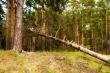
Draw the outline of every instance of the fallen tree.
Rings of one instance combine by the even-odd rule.
[[[27,36],[38,36],[38,35],[46,38],[55,40],[60,42],[66,45],[77,49],[85,53],[90,55],[103,61],[110,64],[110,58],[107,57],[101,54],[95,52],[83,47],[82,46],[75,43],[71,42],[67,40],[63,40],[59,38],[48,35],[39,33],[38,32],[34,32],[30,31],[31,33]]]

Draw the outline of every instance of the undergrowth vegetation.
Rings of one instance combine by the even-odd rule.
[[[86,54],[79,52],[27,52],[19,54],[16,53],[12,51],[0,51],[0,73],[110,73],[110,66],[101,61]]]

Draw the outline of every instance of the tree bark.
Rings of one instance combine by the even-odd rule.
[[[14,0],[7,0],[7,8],[8,6],[7,13],[7,17],[6,30],[6,49],[12,49],[13,47],[13,41],[14,43],[13,39],[14,41],[14,35],[15,21],[15,4]]]
[[[84,35],[85,31],[84,30],[83,18],[82,16],[81,27],[81,42],[82,46],[85,46],[85,39]]]
[[[15,36],[14,41],[13,50],[17,51],[18,52],[22,52],[22,30],[23,22],[22,24],[23,18],[23,6],[24,0],[17,0],[17,8],[16,17],[16,21],[15,32]]]
[[[106,10],[106,15],[105,13],[106,17],[106,40],[105,41],[107,42],[105,42],[107,50],[107,54],[109,54],[110,52],[110,16],[108,14],[108,10]]]
[[[46,38],[55,40],[60,42],[66,45],[77,49],[85,53],[97,58],[105,62],[110,64],[110,58],[107,57],[95,52],[81,46],[77,44],[67,41],[61,39],[51,36],[44,34],[39,33],[35,33],[31,32],[33,33],[28,36],[38,36],[39,35]]]
[[[42,20],[40,28],[37,29],[41,30],[39,32],[43,34],[48,34],[48,28],[46,22],[46,0],[42,0],[42,7],[41,12],[42,14],[41,19],[42,17],[41,22]],[[47,41],[45,37],[38,37],[38,40],[37,40],[39,44],[41,49],[44,50],[47,48]]]

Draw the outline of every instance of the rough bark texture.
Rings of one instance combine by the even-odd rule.
[[[7,0],[7,8],[8,6],[7,13],[7,18],[6,31],[6,49],[12,49],[13,47],[14,34],[15,20],[15,5],[14,0]]]
[[[22,24],[23,17],[22,13],[23,15],[23,4],[24,0],[17,0],[17,9],[16,16],[16,20],[15,33],[14,44],[13,49],[18,52],[22,52],[22,30],[23,22]]]
[[[110,64],[110,58],[107,57],[95,52],[81,46],[76,44],[76,43],[71,42],[60,39],[55,37],[44,34],[37,33],[33,33],[29,35],[32,36],[38,36],[39,35],[46,38],[55,40],[60,42],[66,45],[77,49],[88,54],[101,60],[105,62]]]

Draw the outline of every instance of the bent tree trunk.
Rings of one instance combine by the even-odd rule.
[[[17,8],[16,17],[16,21],[15,32],[15,36],[14,41],[13,50],[17,51],[18,52],[22,52],[22,30],[23,22],[22,24],[23,17],[23,13],[22,15],[23,11],[23,4],[24,0],[17,0]]]
[[[29,35],[32,36],[38,36],[39,35],[46,38],[55,40],[60,42],[68,46],[73,47],[79,50],[88,54],[101,60],[105,62],[110,64],[110,58],[107,57],[102,55],[102,54],[97,53],[88,49],[74,43],[60,39],[55,37],[44,34],[37,33],[33,33]]]

